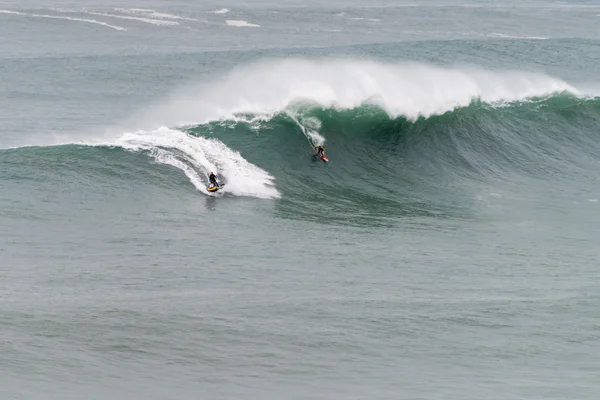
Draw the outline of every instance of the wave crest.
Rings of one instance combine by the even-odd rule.
[[[201,124],[216,120],[233,118],[237,114],[249,114],[268,117],[292,108],[298,103],[314,104],[323,108],[354,109],[362,105],[374,105],[381,108],[392,118],[403,117],[411,121],[445,113],[460,107],[465,107],[475,101],[493,104],[513,102],[565,92],[577,96],[581,95],[578,89],[563,80],[539,73],[511,71],[490,71],[475,67],[447,68],[419,63],[385,63],[373,61],[338,60],[310,60],[293,59],[264,61],[235,68],[228,74],[207,84],[187,88],[174,95],[166,104],[140,118],[147,122],[153,120],[168,126]]]

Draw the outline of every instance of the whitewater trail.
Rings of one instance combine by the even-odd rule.
[[[321,123],[318,119],[313,117],[303,118],[295,112],[289,110],[285,113],[289,118],[293,120],[307,139],[311,145],[311,146],[322,145],[325,143],[325,138],[318,132],[321,127]]]
[[[115,145],[131,151],[147,151],[157,162],[175,167],[183,171],[190,181],[199,191],[206,193],[207,176],[211,171],[216,173],[226,186],[223,192],[238,196],[248,196],[267,199],[276,198],[280,196],[274,185],[274,177],[258,167],[248,162],[237,152],[232,150],[218,140],[193,136],[181,131],[164,127],[150,132],[143,132],[127,133],[109,145]]]

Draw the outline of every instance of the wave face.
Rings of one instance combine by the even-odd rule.
[[[141,128],[101,143],[101,147],[117,147],[130,152],[148,154],[154,162],[169,166],[185,176],[197,190],[206,194],[206,175],[212,170],[227,182],[226,190],[218,194],[277,199],[278,210],[283,216],[349,223],[383,223],[398,216],[470,216],[485,195],[518,197],[516,193],[535,184],[540,193],[553,186],[589,182],[598,166],[597,132],[600,128],[600,99],[562,80],[541,74],[510,71],[487,71],[476,68],[444,68],[420,64],[388,64],[371,61],[322,61],[290,60],[263,62],[235,69],[228,75],[211,83],[179,91],[164,104],[134,117],[130,123]],[[331,161],[327,165],[313,159],[311,146],[324,143]]]
[[[205,160],[210,154],[222,154],[221,163],[243,157],[247,165],[257,166],[235,193],[265,197],[281,197],[280,210],[285,214],[313,216],[325,214],[343,220],[416,214],[436,215],[471,207],[480,194],[483,183],[523,183],[528,179],[581,177],[589,163],[596,162],[594,132],[598,127],[598,99],[562,80],[542,74],[511,71],[488,71],[478,68],[446,68],[414,63],[389,64],[370,61],[323,61],[288,60],[268,61],[240,67],[213,83],[179,92],[170,101],[140,118],[147,123],[155,119],[181,129],[162,132],[171,144],[156,139],[156,134],[137,134],[136,141],[150,139],[143,148],[147,151],[156,145],[154,159],[180,168],[199,189],[204,174],[216,164]],[[332,163],[326,166],[313,162],[311,145],[325,144]],[[226,179],[236,179],[239,173],[235,168],[227,168]],[[202,156],[196,156],[202,146]]]
[[[597,132],[600,127],[600,101],[596,99],[581,99],[565,93],[542,99],[492,106],[480,102],[437,116],[412,121],[404,117],[393,118],[379,106],[366,105],[346,110],[297,104],[267,119],[251,114],[238,115],[233,119],[191,126],[186,131],[194,137],[211,136],[240,151],[250,161],[273,173],[277,180],[282,196],[280,211],[287,215],[338,221],[364,223],[379,219],[380,223],[397,216],[470,216],[485,196],[521,196],[518,191],[543,190],[595,180],[592,173],[598,166]],[[310,146],[317,143],[325,144],[331,162],[327,165],[313,159]]]

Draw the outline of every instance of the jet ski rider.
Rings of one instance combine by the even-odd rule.
[[[219,185],[216,176],[213,172],[210,172],[209,178],[209,182],[214,185],[214,186],[219,187]]]

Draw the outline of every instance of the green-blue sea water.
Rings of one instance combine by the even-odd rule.
[[[600,395],[600,5],[599,1],[372,1],[239,1],[211,2],[175,1],[24,1],[0,2],[0,358],[0,399],[445,399],[597,399]],[[226,186],[215,194],[205,190],[212,170]],[[329,164],[313,158],[313,145],[325,145]]]

